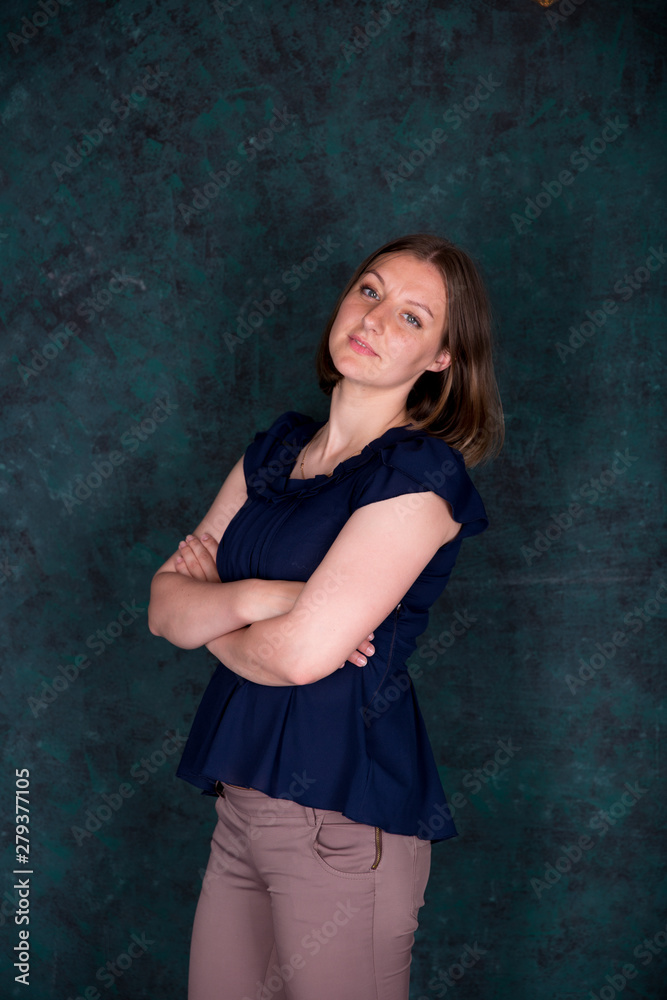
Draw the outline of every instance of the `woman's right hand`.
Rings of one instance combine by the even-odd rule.
[[[189,535],[179,543],[178,556],[176,562],[176,570],[183,575],[202,581],[221,583],[220,577],[217,570],[216,557],[219,542],[208,534],[203,533],[200,540],[196,535]]]

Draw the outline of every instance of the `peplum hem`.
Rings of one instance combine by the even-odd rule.
[[[240,680],[221,663],[211,680],[199,708],[176,773],[178,777],[199,788],[203,795],[214,796],[216,780],[255,788],[274,798],[289,798],[305,806],[339,811],[349,819],[401,835],[414,835],[435,843],[458,836],[413,692],[384,710],[362,714],[350,709],[349,692],[334,675],[310,686],[290,689],[272,688],[272,709],[259,720],[257,698],[268,689]],[[318,703],[327,706],[328,717],[324,737],[313,713]],[[403,733],[400,763],[393,760],[399,733]],[[344,751],[332,752],[337,734],[346,741]],[[302,740],[308,744],[308,752],[300,754],[297,746]],[[420,781],[412,780],[416,769]],[[234,699],[240,700],[235,712]]]

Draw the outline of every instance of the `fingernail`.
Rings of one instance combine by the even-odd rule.
[[[179,542],[179,548],[183,548],[186,544],[187,543],[183,540]]]
[[[192,540],[194,536],[190,534],[186,536],[186,541],[188,541]]]
[[[205,533],[201,536],[202,540],[207,540],[209,537],[209,535]]]

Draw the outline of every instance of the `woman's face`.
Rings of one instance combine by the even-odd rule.
[[[342,302],[329,336],[329,348],[335,368],[349,381],[386,388],[405,386],[407,392],[425,370],[440,371],[449,366],[450,354],[439,349],[446,318],[446,291],[439,270],[405,252],[381,256],[359,279]],[[372,353],[355,343],[355,338],[364,342]]]

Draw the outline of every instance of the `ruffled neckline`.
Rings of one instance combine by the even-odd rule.
[[[290,478],[301,450],[308,441],[313,439],[316,433],[327,421],[319,421],[303,415],[303,420],[288,431],[282,438],[281,444],[295,450],[293,461],[285,462],[282,466],[284,473],[273,476],[265,486],[273,499],[279,499],[283,497],[308,496],[316,492],[324,486],[338,482],[350,472],[369,461],[372,456],[383,448],[405,438],[423,436],[426,432],[419,429],[410,428],[406,425],[392,427],[366,445],[361,452],[341,461],[333,470],[330,475],[323,473],[305,479],[297,478]]]

